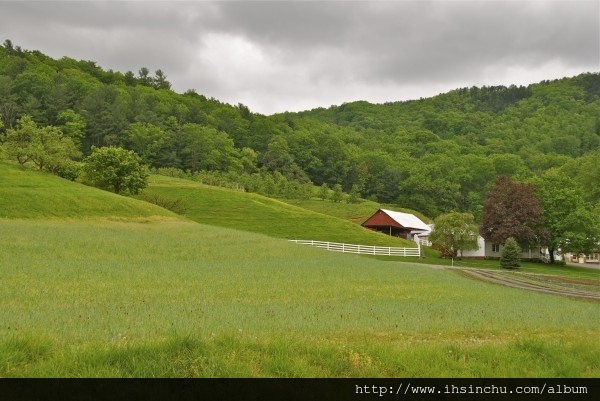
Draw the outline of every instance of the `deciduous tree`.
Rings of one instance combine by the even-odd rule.
[[[333,191],[331,195],[331,201],[335,203],[340,203],[343,199],[343,190],[341,185],[336,183],[333,187]]]
[[[521,247],[543,244],[546,238],[547,233],[543,225],[543,219],[541,213],[541,207],[532,184],[514,182],[508,176],[498,176],[495,181],[494,186],[486,193],[483,208],[483,220],[481,230],[482,237],[488,241],[498,244],[504,243],[509,237],[513,237]]]
[[[139,74],[138,78],[138,82],[142,85],[147,86],[151,86],[152,82],[152,78],[148,76],[150,72],[148,68],[144,67],[143,67],[139,69],[138,74]]]
[[[41,170],[45,169],[53,174],[58,174],[59,170],[66,165],[73,159],[82,156],[76,148],[71,138],[63,135],[61,131],[57,127],[49,126],[37,128],[31,150],[31,161]]]
[[[441,247],[446,250],[450,251],[455,258],[459,252],[462,257],[462,251],[467,250],[474,250],[478,249],[477,236],[478,238],[478,228],[474,221],[473,215],[469,213],[464,213],[453,212],[439,216],[434,220],[435,226],[429,237],[432,243]]]
[[[22,165],[31,161],[41,170],[47,170],[54,174],[58,173],[59,169],[63,167],[70,162],[72,158],[76,158],[80,156],[71,138],[64,135],[59,128],[51,126],[39,127],[28,114],[18,120],[16,128],[8,130],[4,146],[7,153],[10,158],[15,159]]]
[[[135,152],[118,147],[104,147],[100,148],[92,147],[92,152],[88,157],[84,159],[84,168],[85,180],[99,188],[112,191],[118,194],[123,193],[137,194],[141,190],[147,186],[148,174],[146,166],[142,165],[140,157]]]
[[[158,153],[161,149],[166,139],[166,135],[162,129],[152,124],[136,122],[137,123],[130,124],[125,133],[127,146],[136,152],[140,157],[143,163],[150,165],[152,165],[156,159]]]
[[[554,251],[559,249],[563,252],[588,253],[600,242],[600,217],[593,210],[595,205],[591,202],[585,202],[583,189],[578,183],[556,170],[549,170],[534,180],[537,195],[542,207],[542,214],[548,233],[548,239],[546,243],[548,247],[551,260],[554,263]]]
[[[23,165],[30,160],[31,160],[33,143],[37,132],[37,125],[30,117],[26,115],[18,120],[15,128],[7,130],[4,144],[4,148],[9,158],[17,160],[20,165]]]
[[[355,204],[360,203],[360,193],[359,186],[358,184],[354,184],[351,189],[349,196],[346,201],[350,204]]]
[[[66,109],[59,113],[57,117],[57,122],[63,134],[71,138],[78,149],[81,149],[81,142],[85,135],[86,124],[84,119],[81,115],[70,109]]]
[[[329,196],[329,186],[325,183],[324,183],[320,186],[319,191],[319,196],[322,200],[326,200]]]
[[[263,164],[265,167],[271,171],[281,171],[283,172],[290,168],[294,161],[291,155],[289,146],[286,140],[281,136],[275,136],[269,143],[268,147],[262,158]]]

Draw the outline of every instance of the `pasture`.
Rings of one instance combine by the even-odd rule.
[[[195,222],[264,234],[277,238],[339,242],[354,244],[374,245],[398,247],[416,247],[414,242],[367,230],[343,218],[309,210],[274,199],[256,194],[215,187],[211,187],[188,180],[155,175],[151,176],[150,185],[144,192],[161,198],[180,201],[184,210],[183,215]]]
[[[254,204],[260,210],[275,210],[275,216],[289,216],[294,225],[303,225],[302,209],[250,196],[242,202],[224,190],[215,195],[194,183],[170,182],[150,189],[186,198],[189,220],[148,203],[122,197],[42,174],[0,164],[0,359],[0,377],[542,377],[600,377],[600,305],[595,301],[573,299],[501,286],[465,277],[451,270],[338,253],[293,244],[278,236],[245,231],[241,217],[234,226],[240,230],[212,225],[223,221],[206,211],[221,205],[223,212],[238,204],[252,217]],[[340,237],[352,232],[331,216],[308,212],[316,220],[330,223],[325,230]],[[248,227],[271,227],[278,217],[264,223],[249,219]],[[204,225],[191,220],[205,218]]]
[[[384,262],[353,255],[341,255],[259,235],[179,221],[136,222],[88,220],[4,220],[0,221],[2,296],[0,300],[0,376],[145,376],[351,377],[356,376],[570,376],[597,377],[600,373],[598,304],[498,286],[461,277],[452,271]]]
[[[141,218],[153,217],[180,218],[173,213],[149,203],[143,203],[130,198],[120,196],[56,177],[48,173],[33,171],[10,164],[0,162],[0,218],[80,218],[84,217]]]

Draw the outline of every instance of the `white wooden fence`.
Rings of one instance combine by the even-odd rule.
[[[428,246],[432,246],[432,245],[431,241],[425,239],[421,239],[419,238],[418,240],[420,245]]]
[[[420,247],[418,243],[416,248],[405,248],[391,247],[373,246],[337,243],[308,240],[291,240],[289,241],[304,245],[309,245],[331,251],[347,253],[387,256],[403,256],[401,257],[413,256],[420,257]]]

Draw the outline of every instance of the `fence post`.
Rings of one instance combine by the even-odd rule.
[[[418,257],[421,257],[421,248],[420,239],[418,235],[419,234],[415,234],[414,238],[417,245],[418,255]]]

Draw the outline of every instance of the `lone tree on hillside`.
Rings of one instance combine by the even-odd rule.
[[[478,249],[477,237],[478,235],[478,228],[474,221],[474,216],[469,213],[462,213],[454,212],[442,215],[434,220],[435,227],[429,237],[432,243],[441,247],[451,252],[455,258],[460,250],[460,256],[462,256],[462,251]]]
[[[135,152],[118,147],[106,147],[98,148],[93,146],[91,155],[84,159],[84,169],[85,179],[91,182],[93,186],[103,189],[112,191],[118,194],[125,193],[136,194],[147,186],[148,176],[147,168],[141,162],[140,158]]]
[[[533,185],[515,182],[506,176],[498,176],[495,181],[494,186],[486,193],[483,208],[483,220],[481,230],[481,234],[484,239],[496,244],[503,244],[509,237],[513,237],[521,247],[525,247],[543,243],[547,237],[547,233],[544,227],[540,204],[535,194]]]
[[[506,241],[502,250],[500,260],[501,267],[509,269],[520,267],[520,257],[521,249],[518,244],[514,238],[510,237]]]

